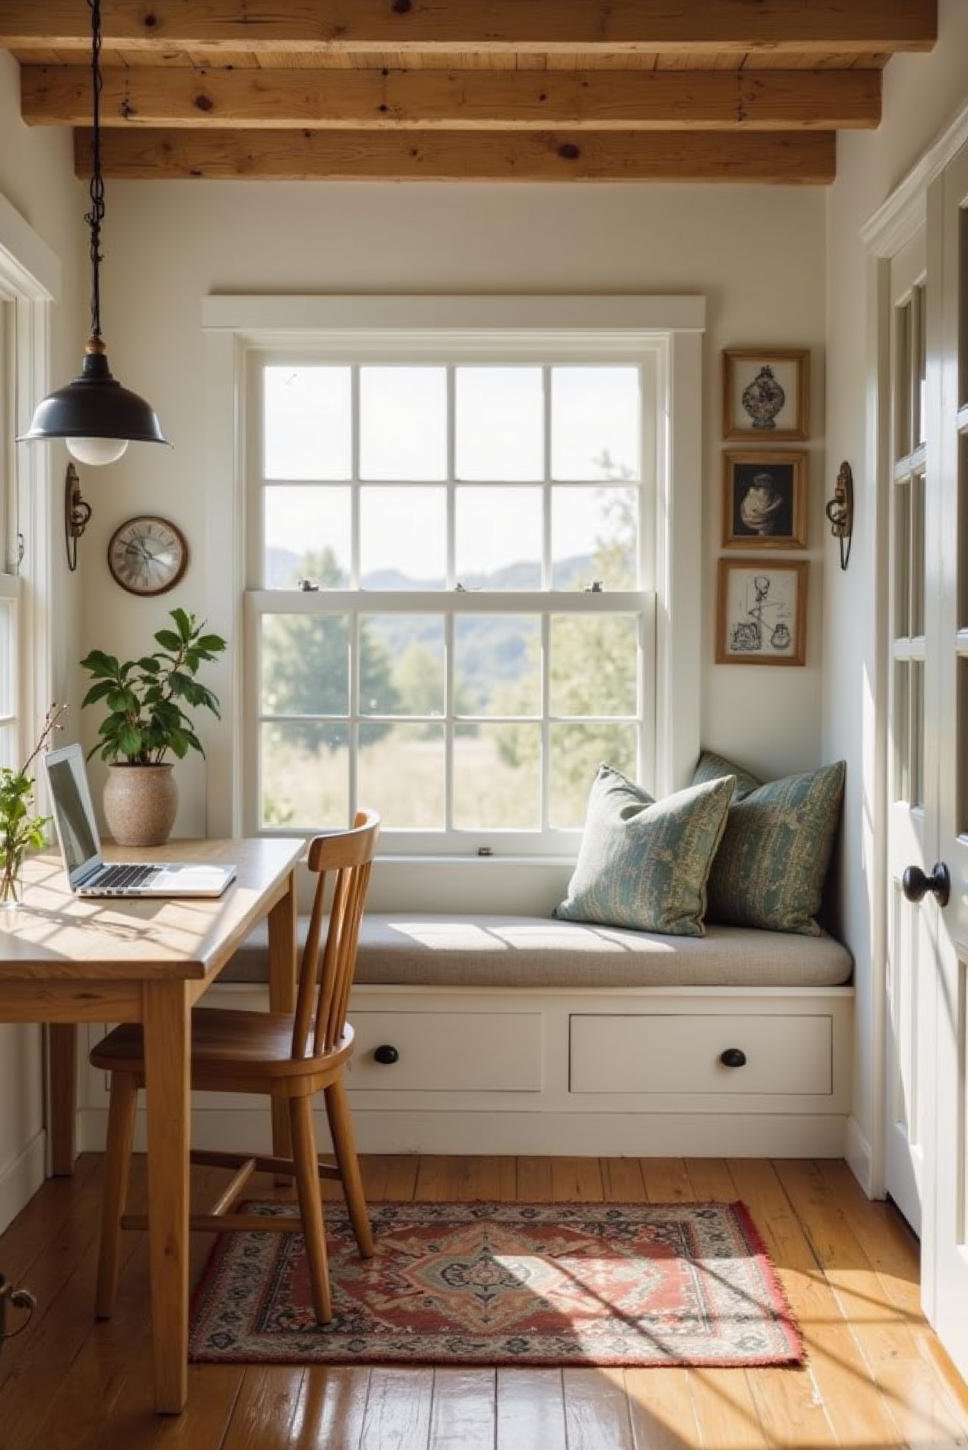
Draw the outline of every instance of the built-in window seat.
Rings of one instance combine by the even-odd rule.
[[[850,1095],[851,956],[829,936],[811,937],[713,925],[701,939],[659,935],[493,911],[488,913],[370,912],[364,918],[350,1018],[358,1040],[348,1079],[357,1134],[362,1151],[514,1154],[840,1156],[845,1152]],[[198,1146],[249,1149],[270,1137],[264,1103],[198,1093],[192,1126]],[[267,943],[264,929],[248,940],[206,996],[206,1005],[265,1010],[267,1003]],[[90,1069],[84,1102],[83,1144],[94,1149],[102,1143],[107,1105],[104,1076]]]
[[[839,986],[849,979],[853,965],[848,951],[830,936],[813,937],[710,924],[703,938],[664,935],[540,917],[488,914],[397,913],[368,913],[362,921],[355,981],[360,986],[592,989],[682,987],[786,988]],[[223,972],[220,982],[266,982],[268,978],[267,928],[263,922]],[[299,917],[299,947],[304,945],[309,917]]]

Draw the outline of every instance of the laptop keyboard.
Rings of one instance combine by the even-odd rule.
[[[107,889],[113,890],[138,888],[148,884],[161,868],[151,865],[118,864],[106,868],[87,884],[88,888]]]

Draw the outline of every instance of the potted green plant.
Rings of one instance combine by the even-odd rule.
[[[169,613],[175,628],[162,628],[153,635],[159,649],[134,660],[123,661],[101,650],[92,650],[80,663],[94,681],[81,703],[84,707],[103,702],[108,712],[99,728],[99,739],[87,757],[98,754],[110,767],[103,795],[103,809],[108,830],[116,842],[130,847],[164,844],[175,821],[178,795],[169,753],[181,760],[192,750],[205,754],[187,710],[204,708],[219,716],[217,696],[196,678],[202,664],[216,659],[226,647],[226,641],[216,634],[206,633],[206,624],[178,607]]]
[[[46,843],[46,828],[51,818],[33,814],[35,778],[29,773],[31,765],[48,744],[54,732],[62,728],[60,721],[67,708],[54,702],[48,711],[33,750],[20,768],[0,767],[0,908],[12,909],[20,903],[20,879],[27,850],[42,848]]]

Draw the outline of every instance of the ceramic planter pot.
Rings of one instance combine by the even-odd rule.
[[[173,775],[173,765],[163,763],[144,766],[118,764],[110,765],[102,799],[105,819],[109,834],[117,844],[125,846],[151,846],[165,844],[175,821],[178,799],[177,785]]]

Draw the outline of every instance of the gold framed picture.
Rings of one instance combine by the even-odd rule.
[[[723,456],[723,521],[722,542],[723,548],[751,548],[792,549],[806,547],[806,502],[808,471],[808,453],[795,451],[763,452],[726,451]]]
[[[809,436],[809,352],[805,349],[761,349],[731,349],[723,351],[723,435],[726,439],[764,442],[803,440]]]
[[[716,662],[722,664],[803,666],[806,659],[806,614],[809,565],[807,561],[720,558],[718,566],[716,648]]]

